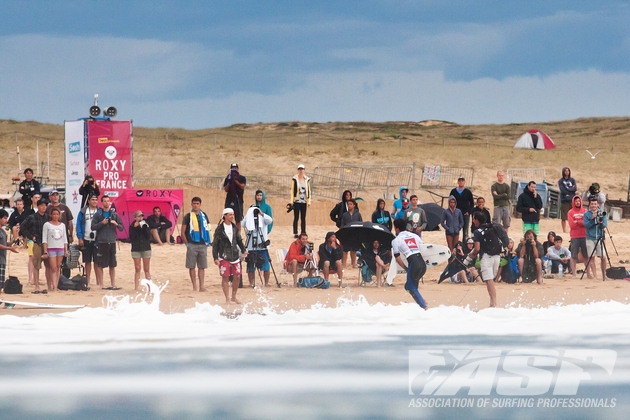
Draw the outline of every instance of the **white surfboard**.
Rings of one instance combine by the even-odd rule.
[[[82,308],[88,305],[77,305],[61,304],[41,303],[20,301],[0,300],[0,304],[4,304],[7,307],[19,306],[23,306],[35,308],[62,309],[77,309]]]
[[[403,273],[406,272],[406,267],[400,267],[397,262],[395,258],[392,258],[392,259],[386,280],[386,282],[390,285],[392,284],[393,280],[395,277],[399,272]],[[403,254],[399,254],[404,263],[407,264],[407,260]]]
[[[420,244],[420,252],[428,268],[437,266],[442,263],[448,261],[451,255],[451,252],[447,246],[430,244]],[[400,272],[406,271],[406,267],[400,267],[397,263],[395,259],[393,259],[386,280],[388,284],[392,284],[394,277]],[[407,264],[406,258],[401,254],[404,263]]]

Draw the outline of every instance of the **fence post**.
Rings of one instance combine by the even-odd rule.
[[[415,193],[416,177],[416,164],[414,161],[412,164],[412,171],[411,182],[412,180],[411,190],[414,194]]]

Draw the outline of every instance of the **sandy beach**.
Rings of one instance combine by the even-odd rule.
[[[293,288],[291,275],[281,273],[282,268],[275,258],[277,248],[287,248],[292,240],[291,226],[282,223],[289,217],[283,212],[278,214],[272,233],[270,251],[281,288],[277,287],[272,273],[270,287],[249,288],[247,279],[237,295],[242,304],[226,307],[217,266],[211,264],[206,273],[205,292],[193,292],[187,270],[184,266],[186,248],[182,245],[153,246],[151,265],[152,280],[159,285],[169,283],[161,295],[160,309],[166,313],[181,312],[198,304],[207,303],[224,307],[228,312],[273,310],[279,312],[304,309],[317,305],[336,307],[340,301],[355,301],[364,299],[370,304],[380,303],[391,305],[414,302],[403,288],[405,277],[400,273],[394,281],[394,287],[358,286],[359,270],[347,267],[344,272],[344,288],[338,289],[336,276],[331,275],[331,288],[326,290]],[[533,308],[554,305],[583,304],[600,301],[616,301],[627,303],[630,296],[630,282],[621,280],[605,280],[573,279],[569,274],[561,278],[545,279],[543,284],[497,284],[498,307],[522,307]],[[27,254],[25,250],[10,255],[10,273],[17,276],[24,285],[24,293],[20,295],[2,295],[3,299],[45,303],[70,304],[84,304],[93,307],[106,306],[106,295],[119,297],[127,295],[133,300],[143,299],[146,293],[133,291],[133,262],[130,255],[130,244],[119,242],[117,276],[117,285],[123,288],[119,291],[106,291],[96,287],[93,276],[89,292],[65,291],[38,295],[32,294],[33,286],[27,285]],[[487,308],[489,301],[485,285],[480,283],[468,284],[436,283],[445,264],[429,268],[419,289],[431,308],[443,305],[465,307],[475,310]],[[619,261],[630,260],[630,232],[627,222],[611,223],[610,230],[620,255],[616,255],[609,239],[608,247],[613,265],[620,265]],[[327,232],[337,230],[331,225],[308,226],[309,239],[319,245]],[[0,314],[29,315],[63,310],[35,309],[16,306],[0,309]],[[424,232],[425,243],[445,244],[444,232]],[[546,219],[541,222],[541,233],[553,230],[560,234],[560,220]],[[313,203],[313,213],[323,212],[331,205],[326,202]],[[520,219],[513,219],[513,226],[520,230]],[[105,286],[109,286],[109,277],[105,274]],[[513,227],[509,235],[514,237],[517,233]],[[256,285],[260,287],[260,279],[256,275]],[[42,269],[40,283],[44,284]]]

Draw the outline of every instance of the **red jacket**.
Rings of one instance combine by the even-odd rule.
[[[285,257],[284,264],[285,269],[287,269],[289,263],[294,259],[298,261],[298,263],[305,263],[306,259],[303,253],[304,248],[301,244],[299,238],[291,244]]]
[[[567,216],[570,229],[570,238],[586,238],[586,229],[583,222],[583,216],[587,209],[580,207],[578,208],[576,205],[576,198],[581,200],[579,196],[574,196],[572,200],[572,207],[569,211]]]

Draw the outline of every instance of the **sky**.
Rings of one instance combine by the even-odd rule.
[[[451,0],[402,1],[389,0],[253,1],[115,1],[26,1],[0,0],[0,119],[28,120],[55,123],[86,117],[97,93],[100,107],[116,106],[119,120],[133,120],[135,126],[150,127],[213,128],[239,123],[295,121],[420,121],[434,118],[463,124],[541,122],[587,117],[630,116],[630,1],[531,1]]]

